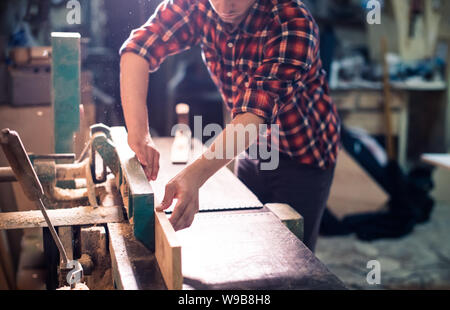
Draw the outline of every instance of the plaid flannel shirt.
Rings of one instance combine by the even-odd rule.
[[[128,40],[123,44],[120,53],[131,52],[140,55],[148,61],[151,73],[156,71],[167,56],[176,54],[200,44],[204,61],[225,102],[231,111],[233,117],[240,113],[250,112],[264,118],[267,124],[279,124],[279,139],[274,146],[300,163],[326,168],[335,164],[338,151],[340,131],[340,122],[336,108],[329,95],[329,89],[319,55],[319,33],[317,25],[301,0],[257,0],[236,31],[231,32],[231,25],[224,23],[212,8],[208,0],[166,0],[161,3],[145,25],[132,31]]]

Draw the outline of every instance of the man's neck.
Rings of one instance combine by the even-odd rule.
[[[241,16],[236,22],[234,22],[230,28],[231,29],[230,32],[233,33],[237,30],[240,24],[247,18],[251,8],[249,8],[246,12],[246,13]]]

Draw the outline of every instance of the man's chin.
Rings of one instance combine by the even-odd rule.
[[[233,24],[237,21],[237,18],[232,18],[228,19],[224,18],[221,18],[221,19],[224,23]]]

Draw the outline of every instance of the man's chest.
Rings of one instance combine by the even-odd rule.
[[[254,75],[256,71],[262,64],[264,57],[264,48],[267,42],[267,38],[266,31],[262,31],[257,34],[251,35],[242,32],[235,35],[228,35],[224,32],[218,31],[213,31],[209,36],[205,36],[202,40],[202,47],[203,59],[215,81],[219,87],[232,90],[233,85],[238,88],[240,84],[245,85],[246,81]]]

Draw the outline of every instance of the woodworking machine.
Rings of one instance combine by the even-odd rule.
[[[54,222],[53,226],[73,226],[105,224],[109,245],[109,253],[114,287],[121,289],[242,289],[344,288],[343,284],[302,244],[303,218],[287,205],[279,204],[262,205],[254,195],[226,168],[219,171],[200,189],[200,211],[191,228],[178,232],[174,231],[165,212],[154,212],[155,201],[163,196],[165,183],[185,166],[171,162],[173,138],[154,138],[161,153],[161,171],[157,182],[149,183],[142,168],[127,143],[127,133],[124,127],[109,127],[99,124],[91,127],[91,138],[81,157],[70,164],[56,164],[52,155],[32,156],[34,169],[44,189],[46,204],[55,208],[49,211],[49,220]],[[41,217],[36,217],[34,222],[20,223],[13,227],[5,227],[8,218],[3,215],[0,219],[2,229],[41,227],[45,225]],[[69,213],[65,219],[56,213],[58,206],[69,203],[79,206],[62,211],[84,209],[85,218]],[[2,180],[23,180],[11,168],[2,168]],[[58,180],[73,181],[78,184],[76,189],[59,188]],[[71,244],[83,243],[85,240],[72,240]],[[200,154],[191,154],[190,161]],[[23,218],[26,212],[19,212]],[[192,143],[201,143],[194,139]]]
[[[79,130],[80,77],[80,34],[52,33],[52,67],[53,103],[55,114],[55,154],[27,154],[21,143],[20,152],[13,152],[8,157],[11,167],[0,168],[0,181],[19,181],[28,198],[37,202],[40,210],[0,213],[0,229],[15,229],[42,228],[45,254],[48,270],[47,288],[52,289],[84,282],[92,289],[108,287],[97,284],[102,283],[118,289],[344,289],[342,282],[327,269],[302,242],[303,234],[303,218],[288,205],[276,203],[265,205],[227,168],[222,168],[201,187],[199,194],[199,212],[190,228],[175,232],[168,219],[171,209],[165,212],[156,212],[154,207],[164,195],[165,184],[202,152],[201,142],[191,137],[188,122],[189,107],[185,105],[178,106],[179,125],[174,134],[175,138],[153,138],[161,155],[159,176],[155,182],[148,182],[142,167],[127,142],[127,133],[124,127],[110,127],[100,124],[91,126],[89,140],[78,159],[74,155],[73,134]],[[8,140],[15,129],[20,135],[19,128],[4,131],[6,138],[1,141],[8,153]]]

